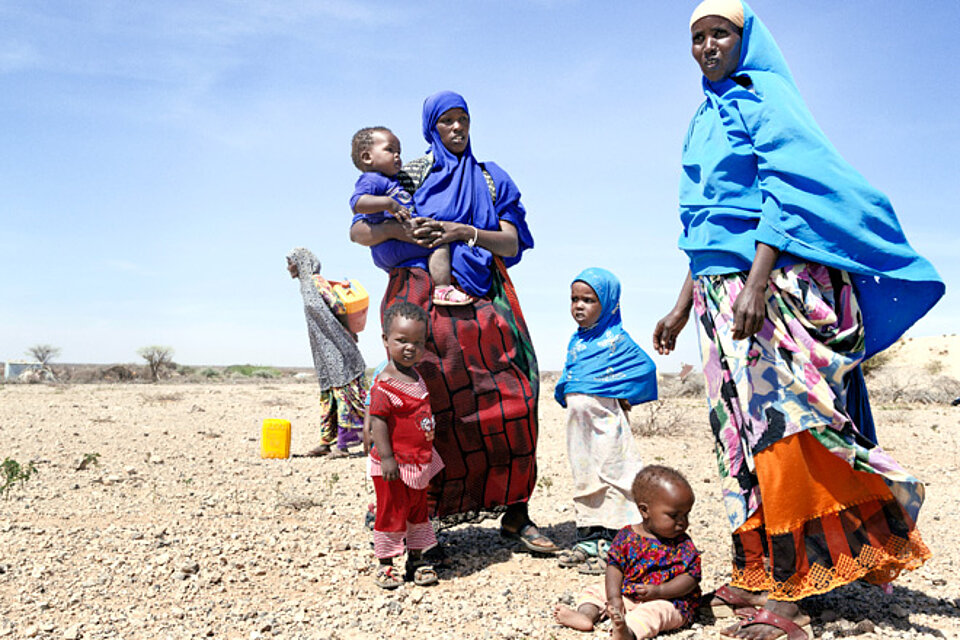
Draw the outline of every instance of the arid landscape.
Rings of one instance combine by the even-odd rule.
[[[264,418],[288,418],[293,424],[293,453],[303,453],[315,444],[318,409],[315,380],[288,374],[275,378],[207,376],[210,380],[187,382],[184,375],[154,384],[135,382],[0,384],[0,457],[21,465],[0,498],[0,638],[305,638],[355,640],[387,638],[488,639],[564,639],[607,637],[608,624],[587,635],[557,626],[551,614],[557,602],[567,602],[592,578],[558,566],[555,559],[529,556],[500,538],[495,520],[456,527],[440,534],[450,556],[438,586],[383,592],[372,583],[374,559],[363,517],[373,493],[361,457],[333,460],[320,458],[260,459],[260,426]],[[960,638],[960,490],[960,409],[949,402],[960,393],[960,340],[955,336],[907,340],[874,365],[868,377],[880,442],[928,486],[919,527],[934,556],[924,567],[895,581],[892,593],[859,582],[805,603],[819,638]],[[663,382],[664,401],[635,408],[632,419],[645,460],[677,466],[688,476],[698,496],[689,532],[704,555],[704,589],[723,584],[728,572],[728,530],[718,495],[715,462],[696,375],[682,382],[672,375]],[[555,540],[569,545],[575,533],[562,410],[552,399],[552,375],[545,374],[541,394],[540,475],[530,514]],[[668,638],[714,638],[723,624],[706,619]]]

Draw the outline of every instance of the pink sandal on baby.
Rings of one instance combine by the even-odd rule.
[[[433,304],[437,306],[464,306],[472,304],[475,300],[475,298],[459,290],[451,285],[434,287]]]

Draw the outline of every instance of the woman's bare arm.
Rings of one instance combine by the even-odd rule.
[[[359,220],[350,227],[350,241],[365,246],[375,246],[387,240],[394,239],[408,242],[412,241],[407,231],[401,223],[392,220],[388,220],[382,223],[372,225],[363,220]]]
[[[501,220],[499,230],[482,230],[467,224],[445,221],[438,221],[426,218],[416,218],[412,220],[416,225],[412,235],[420,245],[429,248],[434,248],[440,245],[455,242],[468,243],[475,238],[475,245],[484,247],[496,255],[506,257],[516,256],[519,249],[519,242],[516,228],[513,224]]]

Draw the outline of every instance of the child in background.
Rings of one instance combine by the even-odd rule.
[[[573,478],[577,542],[572,549],[561,552],[558,559],[561,566],[577,566],[582,573],[598,575],[604,573],[604,552],[619,529],[640,519],[631,494],[632,482],[642,464],[626,413],[631,406],[657,399],[656,365],[623,329],[620,312],[620,283],[614,274],[602,268],[589,268],[580,273],[571,285],[571,313],[579,328],[570,340],[564,370],[555,387],[555,399],[567,409],[567,449]]]
[[[612,636],[615,640],[630,640],[634,638],[652,638],[662,632],[677,629],[691,622],[700,596],[701,561],[699,552],[686,532],[689,515],[695,500],[691,487],[682,474],[671,468],[656,465],[644,467],[636,476],[632,489],[642,522],[624,527],[616,536],[609,551],[604,584],[589,587],[580,594],[576,611],[559,604],[555,611],[556,620],[562,625],[582,631],[592,631],[596,622],[609,615],[613,625]]]
[[[342,301],[335,295],[331,286],[320,274],[321,262],[310,250],[297,246],[286,255],[287,269],[291,277],[299,280],[313,359],[320,388],[321,428],[320,443],[305,455],[310,456],[327,455],[332,458],[349,456],[348,446],[359,442],[363,424],[365,392],[363,381],[365,364],[356,344],[356,337],[345,325],[346,309]]]
[[[376,493],[376,512],[374,530],[374,551],[380,563],[376,576],[376,584],[385,589],[394,589],[408,579],[421,586],[433,584],[438,580],[436,570],[423,557],[422,553],[438,543],[428,518],[427,487],[431,478],[443,468],[443,463],[432,443],[434,436],[434,422],[426,386],[414,367],[424,354],[428,317],[422,308],[404,300],[388,308],[383,317],[383,339],[389,361],[371,388],[370,421],[373,443],[369,458],[369,471]],[[405,539],[408,556],[404,576],[398,576],[393,567],[393,558],[403,553]]]
[[[413,200],[410,194],[401,187],[395,176],[402,167],[400,143],[396,136],[386,127],[367,127],[355,133],[352,140],[352,159],[356,167],[363,172],[355,185],[355,190],[350,202],[353,213],[363,215],[367,223],[376,224],[384,222],[389,215],[402,223],[408,222],[413,216]],[[443,244],[431,250],[428,261],[428,269],[434,284],[433,304],[441,306],[463,306],[475,302],[473,297],[452,286],[451,254],[449,244]]]

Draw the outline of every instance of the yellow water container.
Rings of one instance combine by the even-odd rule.
[[[290,421],[282,419],[264,419],[262,427],[261,454],[261,458],[289,458],[290,454],[291,436],[291,425]]]
[[[330,281],[333,291],[344,304],[346,308],[346,323],[351,332],[360,333],[365,327],[369,303],[369,296],[365,288],[356,280],[349,280],[344,282]]]

